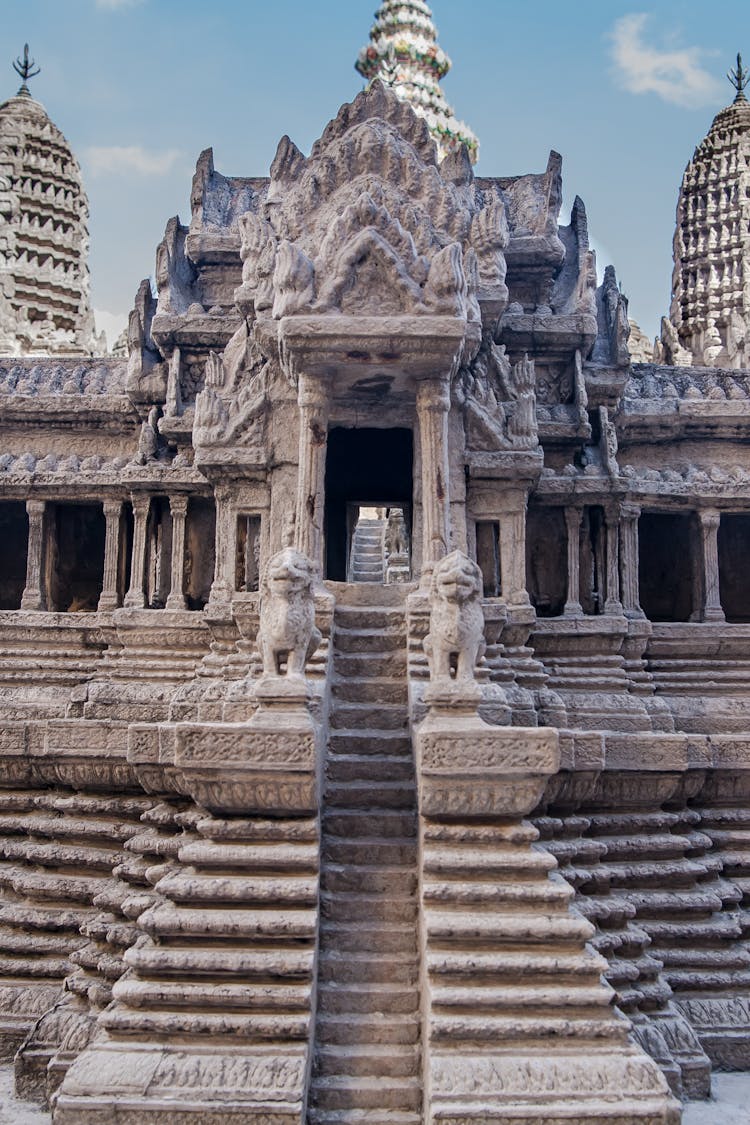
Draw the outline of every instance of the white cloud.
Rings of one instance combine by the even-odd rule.
[[[653,93],[668,102],[690,108],[714,104],[721,99],[721,86],[715,77],[702,66],[702,58],[706,53],[701,47],[659,48],[648,41],[645,34],[647,24],[651,17],[646,13],[633,13],[623,17],[616,22],[611,33],[612,55],[615,65],[615,72],[621,86],[630,93],[639,94]]]
[[[96,7],[105,10],[116,10],[121,8],[132,7],[141,4],[145,0],[95,0]]]
[[[180,150],[172,149],[149,151],[140,146],[93,146],[86,149],[86,161],[93,175],[101,175],[117,173],[127,173],[145,176],[159,176],[167,174],[181,156]]]
[[[108,346],[110,350],[122,332],[127,327],[128,321],[128,313],[113,313],[103,310],[94,309],[94,314],[97,333],[104,331],[107,341]]]

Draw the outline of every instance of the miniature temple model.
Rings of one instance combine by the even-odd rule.
[[[208,149],[197,158],[187,223],[172,217],[129,317],[127,355],[94,356],[85,282],[85,201],[73,157],[25,86],[35,66],[24,52],[21,92],[0,108],[5,312],[0,392],[0,1052],[14,1062],[17,1093],[48,1107],[53,1125],[366,1125],[679,1125],[682,1099],[709,1097],[712,1070],[750,1071],[750,585],[749,359],[745,347],[747,75],[738,57],[735,104],[720,114],[684,179],[675,244],[675,301],[658,363],[633,361],[627,305],[611,265],[599,283],[582,199],[562,225],[562,158],[555,152],[531,175],[474,178],[475,139],[451,120],[437,83],[448,67],[424,3],[384,3],[358,68],[371,82],[327,124],[307,156],[284,136],[266,177],[225,177]]]

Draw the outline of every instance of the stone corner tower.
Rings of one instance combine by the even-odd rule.
[[[409,103],[418,115],[424,118],[435,141],[441,158],[465,145],[473,164],[477,161],[480,143],[467,125],[457,119],[440,86],[440,82],[450,69],[451,61],[437,43],[437,30],[432,20],[432,12],[424,0],[384,0],[375,14],[375,22],[370,32],[370,43],[361,49],[355,66],[358,72],[369,82],[379,79],[392,88],[399,97]]]
[[[750,77],[738,54],[736,71],[730,72],[729,78],[737,93],[733,102],[717,114],[705,139],[698,146],[684,173],[678,200],[676,226],[673,245],[674,263],[670,314],[662,328],[662,345],[666,361],[677,364],[738,369],[750,365],[750,106],[745,93]]]
[[[25,47],[24,57],[13,64],[23,81],[18,93],[0,105],[0,353],[14,355],[94,355],[107,351],[102,339],[97,339],[89,297],[88,242],[88,204],[78,163],[63,135],[50,119],[44,106],[32,97],[27,82],[37,73]]]

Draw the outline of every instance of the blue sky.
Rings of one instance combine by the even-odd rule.
[[[213,144],[217,169],[229,175],[266,175],[280,137],[287,132],[305,152],[339,108],[363,87],[352,65],[370,29],[375,0],[272,0],[2,0],[5,60],[0,57],[0,99],[15,93],[18,83],[10,64],[27,40],[43,71],[31,87],[80,157],[90,204],[92,294],[94,306],[123,322],[141,278],[153,273],[155,248],[171,215],[189,216],[190,180],[199,151]],[[675,205],[682,171],[717,111],[733,97],[724,75],[743,46],[750,63],[750,13],[746,0],[660,0],[659,5],[615,0],[538,0],[524,5],[503,0],[431,0],[441,44],[455,64],[443,87],[455,110],[481,138],[480,175],[509,175],[544,169],[550,148],[562,152],[566,206],[579,194],[585,202],[601,268],[612,262],[631,301],[631,313],[651,336],[668,307]]]

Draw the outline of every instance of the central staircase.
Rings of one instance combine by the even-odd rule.
[[[349,581],[356,583],[383,583],[385,570],[384,545],[384,538],[386,521],[384,519],[359,517],[352,538]]]
[[[402,590],[361,585],[348,588],[334,611],[333,694],[323,813],[321,892],[321,930],[315,1056],[309,1103],[309,1125],[420,1125],[422,1104],[417,923],[418,901],[416,777],[408,726],[405,619]]]

